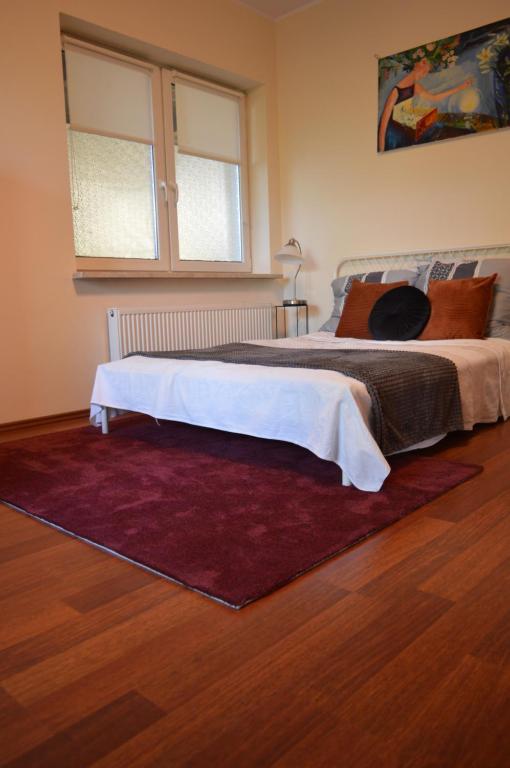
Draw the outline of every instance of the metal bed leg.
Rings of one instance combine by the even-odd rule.
[[[341,482],[342,486],[352,486],[352,483],[349,478],[345,471],[345,470],[342,469]]]
[[[107,435],[109,432],[108,411],[108,407],[104,406],[103,408],[102,406],[101,417],[101,422],[102,434]]]

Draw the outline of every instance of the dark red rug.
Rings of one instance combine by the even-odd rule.
[[[109,437],[90,427],[52,434],[0,445],[0,498],[38,518],[236,608],[266,595],[329,557],[386,526],[478,473],[481,467],[411,455],[395,458],[391,475],[380,493],[370,493],[340,486],[338,466],[319,459],[305,449],[286,443],[259,439],[176,423],[143,422],[114,426]]]

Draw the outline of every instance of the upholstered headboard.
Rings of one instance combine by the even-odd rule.
[[[435,260],[448,261],[476,260],[489,257],[500,258],[510,258],[510,244],[469,247],[427,251],[416,251],[400,253],[391,253],[376,255],[357,256],[342,260],[337,267],[336,278],[348,274],[354,274],[372,271],[382,271],[390,269],[409,268],[421,264],[425,264]]]

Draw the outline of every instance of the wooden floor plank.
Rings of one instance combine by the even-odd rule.
[[[53,735],[51,729],[41,723],[12,697],[0,686],[0,765],[4,765],[10,761],[38,747]]]
[[[301,738],[281,756],[276,755],[266,764],[268,768],[331,768],[338,766],[353,768],[401,768],[398,757],[393,747],[386,741],[374,738],[356,724],[344,720],[340,726],[333,716],[325,716],[317,726],[306,730],[305,736]]]
[[[391,660],[375,675],[347,698],[334,696],[331,707],[336,707],[340,719],[346,718],[365,729],[375,737],[384,738],[391,733],[393,737],[404,738],[410,723],[418,717],[444,678],[457,667],[463,658],[477,649],[483,640],[507,614],[510,589],[510,559],[506,560],[467,594],[420,634],[414,641]],[[334,677],[328,685],[334,693],[338,682]]]
[[[491,504],[491,509],[500,510],[504,518],[500,523],[495,525],[470,546],[458,555],[450,560],[432,576],[420,585],[420,589],[431,592],[453,601],[457,601],[488,574],[498,565],[507,559],[510,549],[510,515],[504,513],[510,511],[510,491],[496,498]],[[486,557],[486,552],[490,552],[490,558]]]
[[[453,670],[440,681],[433,691],[429,691],[419,716],[413,719],[412,727],[404,737],[400,760],[401,765],[407,768],[427,768],[431,765],[458,765],[464,768],[507,768],[509,764],[510,748],[510,730],[508,726],[508,699],[506,695],[501,696],[501,678],[499,671],[470,656],[461,658]],[[434,729],[426,728],[431,721],[435,723]],[[419,733],[428,732],[426,741]]]
[[[85,768],[95,763],[117,745],[128,740],[162,717],[164,713],[136,692],[129,692],[119,699],[99,710],[76,725],[55,735],[34,749],[7,763],[8,768],[54,768],[61,767]]]
[[[273,738],[283,729],[281,750],[291,745],[299,738],[303,728],[303,713],[308,727],[318,723],[331,709],[325,686],[311,686],[312,681],[332,675],[344,679],[346,687],[368,678],[394,654],[450,606],[447,601],[424,594],[416,596],[413,605],[402,606],[390,605],[374,608],[358,594],[344,599],[344,613],[327,610],[271,649],[231,674],[226,669],[222,679],[199,695],[181,705],[167,678],[142,687],[145,696],[170,712],[163,735],[159,726],[148,730],[132,743],[110,755],[111,766],[143,766],[146,759],[180,765],[189,760],[205,765],[215,764],[233,766],[247,764],[264,765],[277,754]],[[200,742],[192,740],[195,732],[200,732]],[[189,711],[195,712],[193,723],[189,719]],[[350,650],[352,654],[351,663],[346,662]],[[369,653],[377,644],[377,653]]]
[[[60,601],[56,600],[48,600],[44,603],[39,605],[32,600],[23,599],[23,596],[19,597],[11,596],[10,598],[1,602],[0,614],[2,618],[0,625],[0,651],[22,642],[27,638],[39,633],[48,631],[72,621],[79,614],[76,610]]]
[[[180,607],[172,611],[166,601],[144,611],[142,615],[131,617],[79,643],[73,644],[70,648],[50,656],[25,670],[3,678],[2,685],[21,704],[27,705],[94,670],[99,669],[109,662],[134,649],[142,653],[144,644],[156,636],[161,635],[171,629],[178,631],[179,626],[184,623],[187,613],[193,611],[193,605],[185,601],[185,592],[174,601],[182,603]]]
[[[143,587],[154,583],[154,576],[143,569],[132,566],[120,574],[115,574],[109,579],[76,591],[64,598],[64,603],[79,612],[86,613],[112,602],[121,596],[130,594]]]
[[[53,548],[48,553],[46,550],[29,553],[0,566],[0,598],[4,599],[21,591],[43,588],[57,590],[64,595],[62,589],[67,592],[85,588],[89,584],[95,584],[118,572],[118,566],[113,558],[104,559],[104,554],[99,550],[55,530],[55,536],[60,537],[60,545]],[[0,509],[2,520],[4,510]]]
[[[0,680],[28,670],[41,663],[76,646],[91,638],[96,637],[111,628],[124,623],[127,619],[143,621],[143,616],[146,611],[162,603],[169,603],[176,595],[168,589],[168,584],[161,580],[155,580],[154,583],[130,595],[121,597],[82,616],[76,621],[67,622],[63,625],[47,630],[38,627],[38,631],[5,648],[0,655]],[[36,592],[35,600],[40,601],[42,593]],[[31,593],[32,602],[35,599]],[[37,606],[37,601],[31,603]]]
[[[341,558],[335,558],[323,565],[317,576],[336,586],[351,590],[357,590],[411,556],[414,551],[421,550],[427,544],[450,529],[453,523],[429,517],[412,516],[399,521],[392,526],[383,530],[376,536],[371,537],[344,553]]]
[[[453,522],[458,522],[485,503],[508,489],[509,479],[507,475],[510,464],[510,449],[506,449],[483,463],[484,470],[482,475],[477,476],[451,490],[444,498],[440,497],[429,504],[427,512],[430,516]]]
[[[12,543],[7,546],[0,546],[0,566],[23,557],[23,556],[44,551],[48,549],[61,546],[66,543],[62,538],[58,539],[51,532],[47,530],[40,533],[40,535],[24,538],[21,541]]]
[[[209,717],[203,728],[204,737],[211,740],[196,755],[196,764],[206,765],[219,758],[224,765],[237,766],[252,761],[256,765],[269,765],[277,753],[282,755],[288,747],[296,742],[302,729],[297,726],[277,752],[272,741],[274,734],[287,724],[289,713],[286,705],[275,706],[274,695],[269,698],[265,691],[271,690],[271,680],[277,679],[281,687],[288,686],[289,692],[297,690],[300,694],[300,707],[304,709],[304,701],[316,701],[322,719],[329,716],[331,709],[330,683],[335,680],[336,695],[343,698],[374,675],[449,608],[448,602],[435,598],[431,601],[417,594],[413,602],[409,601],[406,606],[393,605],[376,619],[343,643],[337,641],[334,626],[316,634],[303,644],[302,657],[294,661],[290,651],[284,657],[283,664],[269,666],[259,700],[261,706],[240,721],[235,716],[229,729],[224,727],[228,712],[219,712],[216,720],[212,718],[216,731],[211,726]],[[176,753],[171,748],[167,753],[170,762]],[[264,724],[272,738],[264,739]],[[256,728],[249,727],[255,721]],[[184,756],[180,751],[176,757]],[[242,738],[235,738],[238,733]]]
[[[488,631],[472,651],[472,655],[491,664],[495,665],[501,669],[506,669],[510,674],[510,609],[492,629]],[[509,695],[509,710],[510,708],[510,693]]]
[[[276,644],[320,614],[328,607],[337,606],[344,593],[316,581],[306,589],[306,601],[300,589],[290,590],[286,601],[279,611],[279,622],[273,622],[271,605],[267,604],[260,610],[248,609],[242,625],[238,620],[238,614],[224,610],[215,616],[215,621],[198,611],[182,628],[187,638],[186,646],[182,646],[179,633],[172,630],[145,642],[142,654],[136,649],[62,687],[33,703],[29,709],[44,722],[56,729],[68,726],[91,712],[98,701],[103,705],[124,691],[128,680],[134,686],[147,687],[148,696],[152,687],[165,690],[171,698],[165,701],[165,709],[171,709],[213,685],[222,682],[226,667],[231,673],[264,652],[269,653]],[[366,598],[358,597],[357,602],[366,606],[371,603]],[[346,612],[350,607],[348,597],[345,603]],[[353,623],[357,617],[351,613]]]
[[[389,569],[382,573],[375,573],[374,578],[367,580],[361,590],[368,595],[383,598],[416,590],[448,563],[477,543],[481,537],[508,517],[507,506],[508,492],[504,492],[502,499],[498,497],[482,505],[468,516],[463,517],[460,522],[423,546],[410,553]]]

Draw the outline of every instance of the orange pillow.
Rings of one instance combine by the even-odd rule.
[[[373,339],[368,323],[370,313],[376,301],[387,292],[394,288],[408,285],[408,281],[402,281],[384,284],[378,283],[363,283],[354,279],[349,293],[346,298],[342,313],[335,333],[335,337],[343,337],[365,339]]]
[[[461,338],[465,339],[484,338],[489,309],[491,305],[493,292],[493,285],[497,277],[497,273],[487,277],[450,280],[429,281],[428,296],[431,303],[431,313],[429,321],[422,333],[418,338],[422,340],[453,339]]]

